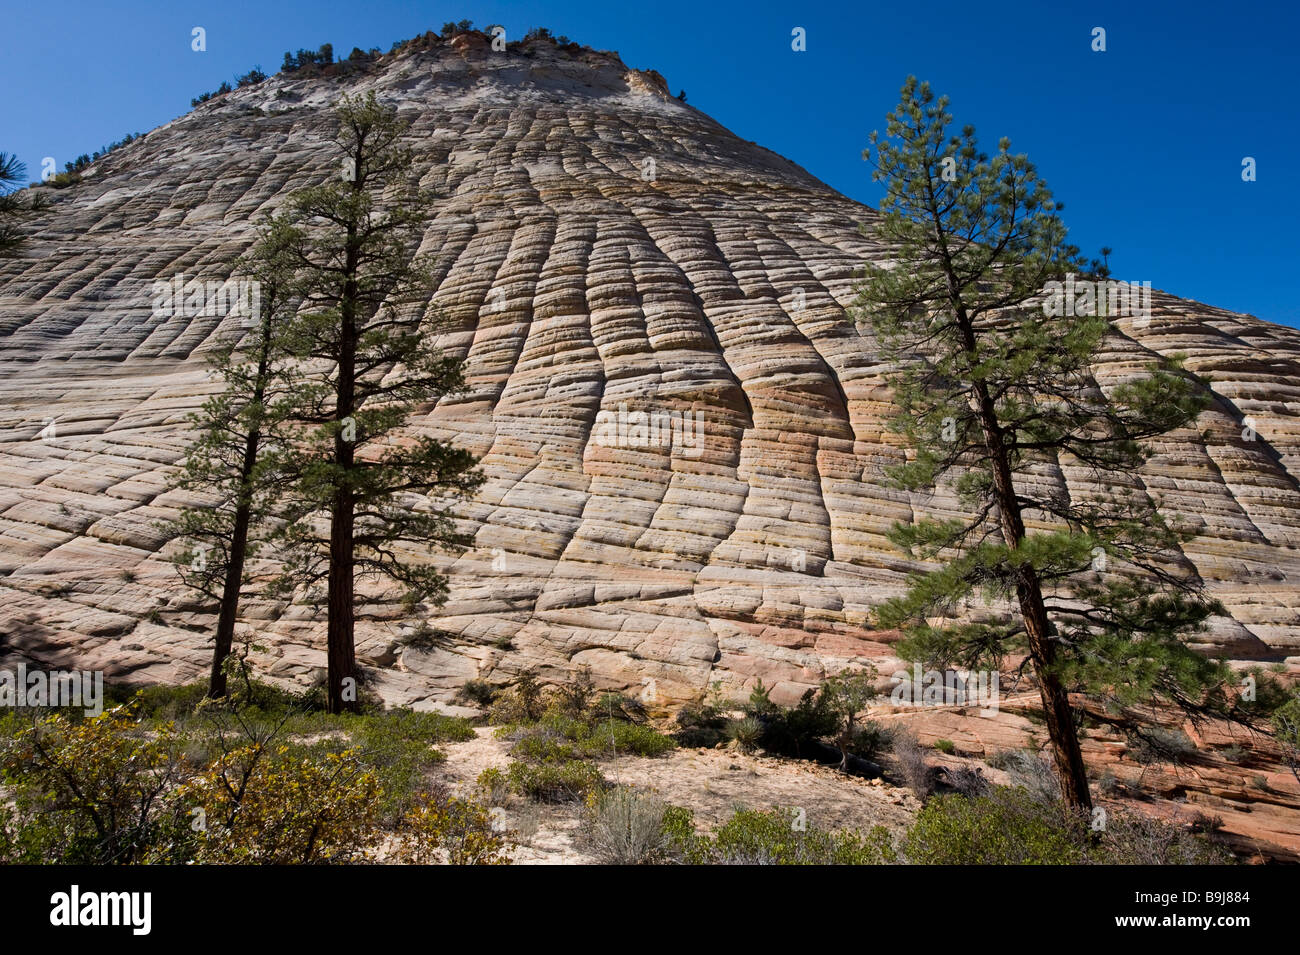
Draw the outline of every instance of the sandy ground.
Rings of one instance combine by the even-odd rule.
[[[598,762],[608,781],[654,792],[666,802],[692,809],[699,824],[710,828],[727,819],[737,807],[764,809],[781,807],[804,810],[808,824],[822,829],[867,828],[882,824],[897,835],[909,825],[920,804],[909,791],[884,782],[843,776],[833,769],[806,762],[746,754],[724,749],[679,749],[660,757],[619,757]],[[516,864],[579,864],[596,862],[581,846],[580,807],[536,805],[513,797],[505,809],[504,824],[520,833],[521,843],[514,857]],[[493,727],[479,727],[473,740],[439,745],[448,758],[441,768],[444,781],[463,794],[473,789],[479,773],[492,766],[503,770],[510,765],[509,742],[495,738]]]

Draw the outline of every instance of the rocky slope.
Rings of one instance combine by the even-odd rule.
[[[453,437],[480,455],[489,483],[464,516],[477,547],[446,561],[453,597],[432,622],[437,637],[412,648],[403,638],[418,624],[380,598],[358,622],[359,651],[393,702],[445,702],[471,676],[503,681],[525,666],[556,678],[585,663],[603,684],[640,688],[665,703],[694,696],[716,680],[737,691],[759,676],[786,702],[853,657],[889,658],[893,636],[866,629],[868,608],[897,591],[908,565],[883,537],[891,522],[942,505],[885,488],[881,470],[901,454],[882,425],[890,407],[872,332],[847,318],[855,270],[886,252],[870,238],[874,213],[672,97],[659,75],[628,69],[614,54],[560,49],[545,41],[499,54],[470,34],[425,51],[400,53],[349,79],[276,77],[212,101],[111,154],[65,191],[20,259],[0,263],[0,629],[7,650],[138,680],[190,680],[204,671],[211,618],[176,586],[155,526],[181,502],[164,484],[185,443],[184,418],[214,387],[203,360],[227,318],[153,314],[151,283],[178,275],[222,278],[251,238],[251,222],[297,188],[336,173],[328,108],[341,93],[373,90],[411,117],[422,181],[442,197],[424,246],[439,257],[436,304],[448,317],[442,345],[468,360],[470,391],[411,419],[410,430]],[[1238,660],[1282,662],[1300,652],[1300,332],[1156,292],[1149,324],[1118,320],[1119,339],[1095,371],[1099,383],[1115,383],[1157,353],[1184,352],[1218,398],[1193,431],[1171,435],[1139,479],[1169,512],[1199,529],[1183,555],[1230,611],[1206,639]],[[272,676],[307,682],[324,665],[322,622],[311,607],[249,602],[259,665]],[[687,415],[687,441],[619,447],[603,423],[625,411]],[[1062,468],[1039,478],[1071,487],[1079,477]]]

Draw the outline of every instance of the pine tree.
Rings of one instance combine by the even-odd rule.
[[[217,699],[227,694],[227,669],[248,561],[256,556],[274,512],[277,489],[275,438],[288,368],[280,336],[296,302],[295,275],[287,241],[293,234],[284,217],[271,218],[249,253],[235,264],[234,277],[258,284],[257,314],[246,316],[252,332],[240,332],[212,353],[210,362],[225,382],[225,388],[189,419],[197,432],[174,486],[199,494],[200,504],[184,510],[168,531],[184,543],[174,559],[186,585],[213,599],[219,606],[207,695]]]
[[[1099,382],[1090,374],[1093,360],[1115,334],[1104,314],[1049,315],[1040,297],[1045,284],[1081,267],[1049,191],[1025,156],[1012,154],[1004,137],[992,158],[979,151],[972,126],[950,136],[947,102],[910,77],[883,136],[873,132],[865,155],[886,192],[876,236],[893,250],[893,267],[869,266],[859,289],[858,314],[873,329],[889,362],[898,413],[892,426],[911,450],[891,476],[908,492],[950,485],[966,517],[933,516],[895,525],[890,537],[905,553],[941,566],[910,577],[907,592],[876,609],[877,626],[905,629],[899,653],[935,667],[1000,668],[1007,654],[1026,649],[1040,692],[1045,720],[1065,798],[1074,807],[1091,807],[1071,691],[1099,702],[1099,718],[1132,727],[1142,707],[1175,704],[1194,717],[1239,714],[1226,691],[1227,665],[1192,652],[1181,639],[1223,608],[1207,597],[1176,549],[1182,535],[1164,519],[1138,476],[1152,452],[1146,440],[1192,423],[1207,403],[1207,390],[1174,360],[1152,362],[1143,375],[1122,383]],[[1068,475],[1070,488],[1060,487],[1053,475]]]
[[[286,564],[280,588],[310,588],[322,578],[327,580],[329,705],[332,712],[358,707],[354,645],[355,579],[365,574],[385,577],[402,584],[407,607],[424,600],[436,605],[445,599],[447,581],[426,562],[413,560],[434,547],[455,548],[469,543],[454,527],[453,502],[473,493],[483,480],[470,453],[430,436],[395,435],[414,411],[463,388],[462,363],[433,345],[435,317],[428,307],[432,286],[428,258],[418,251],[433,198],[412,179],[412,154],[400,143],[408,126],[373,95],[342,100],[337,108],[340,179],[293,194],[288,207],[295,224],[294,255],[306,302],[285,337],[300,362],[290,414],[300,425],[286,457],[287,472],[293,476],[283,514],[286,524],[278,537]]]

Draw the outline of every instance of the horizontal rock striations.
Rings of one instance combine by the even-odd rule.
[[[452,577],[452,598],[414,641],[417,625],[381,592],[358,621],[359,653],[394,702],[448,701],[467,678],[507,679],[526,666],[553,678],[588,664],[602,685],[639,688],[669,703],[696,695],[717,680],[737,691],[759,676],[787,702],[854,657],[888,658],[893,635],[869,630],[868,609],[898,591],[910,565],[884,538],[891,522],[953,505],[890,490],[881,475],[901,454],[884,426],[891,407],[875,340],[846,316],[857,268],[888,253],[870,237],[876,214],[670,96],[659,75],[629,70],[614,54],[565,50],[544,42],[498,54],[472,34],[425,51],[400,53],[349,79],[277,77],[218,98],[107,156],[62,191],[21,258],[0,262],[0,629],[8,652],[106,670],[122,680],[191,680],[204,672],[213,617],[175,582],[156,528],[183,501],[164,486],[185,445],[185,418],[215,387],[203,358],[238,317],[155,314],[151,286],[178,276],[222,279],[252,239],[254,221],[296,189],[339,173],[329,147],[331,105],[341,93],[373,90],[410,116],[421,182],[442,196],[423,247],[437,256],[443,347],[468,360],[469,391],[411,418],[410,431],[452,437],[480,456],[489,483],[463,516],[476,548],[440,559]],[[1149,324],[1117,320],[1118,337],[1095,371],[1103,388],[1123,380],[1155,355],[1182,352],[1217,396],[1194,430],[1171,435],[1137,480],[1171,514],[1196,528],[1183,557],[1231,612],[1204,639],[1239,660],[1279,661],[1300,655],[1300,332],[1156,292]],[[252,599],[246,617],[264,673],[305,683],[324,666],[322,611]],[[1036,476],[1069,491],[1084,477],[1064,466]]]

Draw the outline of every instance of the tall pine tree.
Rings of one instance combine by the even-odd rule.
[[[184,510],[167,531],[183,543],[174,559],[185,583],[219,604],[207,695],[216,699],[227,695],[227,662],[230,658],[248,560],[255,556],[270,527],[278,490],[273,441],[289,365],[280,337],[297,301],[294,269],[287,240],[294,235],[283,217],[272,217],[248,254],[236,263],[233,278],[258,284],[257,313],[245,317],[249,327],[221,345],[211,356],[211,363],[226,384],[222,392],[210,399],[190,419],[196,433],[174,485],[197,494],[199,503]]]
[[[877,625],[905,630],[901,654],[937,667],[1000,668],[1009,653],[1025,651],[1039,687],[1045,720],[1065,800],[1074,807],[1091,807],[1071,691],[1097,701],[1100,717],[1141,732],[1140,714],[1147,707],[1174,704],[1195,717],[1235,714],[1227,665],[1190,651],[1181,638],[1221,611],[1177,553],[1180,532],[1165,520],[1140,481],[1141,469],[1153,454],[1146,440],[1193,423],[1207,403],[1207,390],[1174,361],[1156,361],[1140,376],[1120,382],[1095,380],[1091,365],[1115,334],[1105,315],[1048,315],[1040,296],[1046,283],[1082,267],[1049,191],[1025,156],[1012,154],[1005,138],[991,157],[979,151],[972,126],[950,135],[947,102],[911,76],[901,90],[901,101],[864,153],[886,191],[876,237],[892,249],[893,264],[868,267],[859,289],[858,315],[874,332],[887,358],[898,412],[892,424],[910,452],[892,474],[900,488],[921,493],[949,484],[965,517],[924,517],[894,527],[890,538],[910,555],[939,566],[911,577],[905,594],[876,608]]]
[[[469,452],[428,435],[396,434],[414,413],[463,388],[462,362],[436,348],[430,260],[418,252],[433,199],[413,178],[413,156],[401,143],[408,125],[372,94],[339,102],[336,143],[340,174],[336,180],[295,193],[287,204],[295,235],[291,244],[305,304],[287,331],[287,342],[299,361],[290,415],[300,425],[286,453],[286,471],[292,478],[284,504],[280,555],[287,561],[280,588],[310,588],[323,578],[327,583],[329,708],[334,712],[358,707],[354,633],[356,579],[366,574],[390,579],[403,586],[408,607],[424,599],[435,605],[445,600],[446,580],[425,560],[431,548],[457,548],[470,541],[455,530],[453,504],[476,491],[482,479]]]

